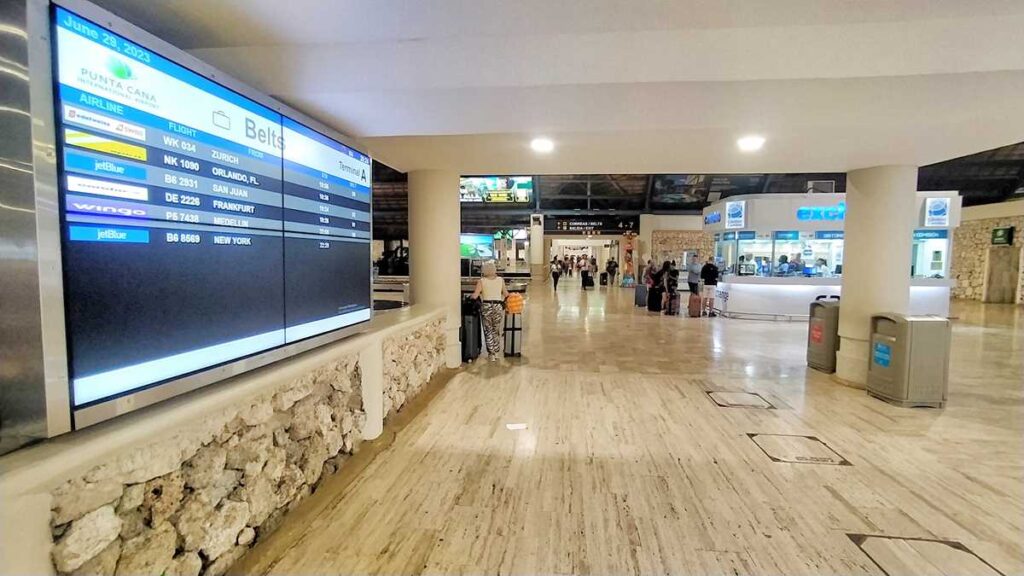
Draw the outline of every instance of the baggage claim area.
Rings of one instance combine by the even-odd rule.
[[[287,20],[273,0],[218,5],[199,0],[16,0],[0,5],[1,125],[0,224],[0,575],[449,574],[1024,575],[1024,114],[1018,100],[1024,67],[1010,50],[1024,28],[1024,6],[864,2],[809,11],[798,2],[654,3],[602,0],[584,9],[539,1],[419,4],[303,2]],[[860,53],[872,76],[848,57]]]

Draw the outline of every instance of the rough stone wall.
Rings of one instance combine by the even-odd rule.
[[[1007,217],[965,221],[954,231],[953,252],[953,259],[951,267],[951,277],[956,281],[952,291],[953,298],[982,300],[987,249],[991,246],[991,232],[993,228],[1011,226],[1016,228],[1014,235],[1014,246],[1024,246],[1024,216]],[[1022,267],[1017,293],[1018,303],[1024,303],[1024,267]]]
[[[205,419],[202,424],[170,438],[127,452],[52,491],[53,562],[59,574],[176,575],[222,575],[246,550],[277,527],[283,515],[316,489],[322,478],[335,472],[358,446],[365,421],[358,354],[340,358],[251,401]]]
[[[714,244],[712,235],[699,230],[664,231],[655,229],[652,233],[652,241],[651,254],[656,265],[666,260],[678,259],[683,251],[695,250],[699,252],[702,262],[712,253]]]
[[[408,332],[387,337],[383,344],[383,396],[383,413],[386,418],[401,409],[405,403],[415,397],[434,374],[444,367],[446,339],[444,331],[444,319],[439,319]]]

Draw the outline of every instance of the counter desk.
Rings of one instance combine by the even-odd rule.
[[[721,316],[733,318],[802,320],[808,317],[809,306],[818,295],[841,296],[842,277],[771,277],[730,275],[720,281],[716,291],[715,308]],[[950,293],[952,281],[947,279],[915,278],[911,280],[909,313],[915,315],[937,315],[948,318]]]

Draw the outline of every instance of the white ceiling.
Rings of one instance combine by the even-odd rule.
[[[761,172],[837,171],[882,164],[925,164],[1024,140],[1024,0],[431,0],[165,0],[161,1],[99,0],[100,4],[247,82],[364,141],[372,153],[402,170],[448,168],[464,173]],[[752,131],[769,138],[758,154],[739,154],[734,139]],[[529,151],[528,141],[539,134],[556,140],[556,152],[544,158]]]

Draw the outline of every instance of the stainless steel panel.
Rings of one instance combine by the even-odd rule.
[[[0,2],[0,142],[0,315],[0,453],[6,453],[22,445],[46,436],[46,400],[43,386],[44,376],[43,353],[41,335],[35,200],[32,164],[32,121],[30,104],[28,42],[28,6],[25,0]]]

